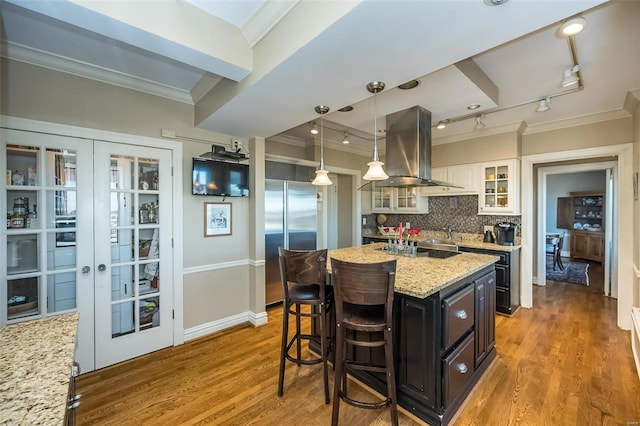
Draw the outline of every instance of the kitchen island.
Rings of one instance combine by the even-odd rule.
[[[398,404],[431,425],[447,425],[466,397],[495,357],[495,272],[493,264],[499,259],[495,256],[472,253],[463,253],[444,259],[425,257],[412,258],[388,254],[380,249],[385,244],[371,244],[366,246],[329,250],[329,257],[351,262],[374,263],[397,258],[395,286],[393,329],[394,337],[394,357],[397,388]],[[378,392],[386,395],[386,378],[381,374],[366,372],[353,372],[354,377]],[[383,363],[384,355],[381,347],[368,351],[351,352],[347,355],[357,361]],[[333,317],[329,331],[335,328]]]
[[[64,423],[67,412],[67,402],[71,381],[70,374],[74,356],[78,317],[77,312],[9,325],[0,329],[0,403],[0,425],[59,425]]]

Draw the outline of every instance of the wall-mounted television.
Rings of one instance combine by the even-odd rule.
[[[235,162],[229,162],[193,157],[192,178],[192,195],[227,196],[232,197],[249,195],[249,165]]]

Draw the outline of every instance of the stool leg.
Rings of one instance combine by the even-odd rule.
[[[296,304],[296,337],[297,355],[297,359],[301,359],[301,341],[300,337],[301,333],[301,325],[300,308],[300,304]],[[298,364],[298,367],[300,367],[300,364]]]
[[[396,391],[395,371],[394,367],[393,356],[392,339],[391,330],[385,330],[384,334],[385,344],[385,359],[387,374],[387,379],[388,397],[390,400],[390,412],[392,425],[398,426],[397,402]]]
[[[328,354],[327,342],[326,333],[326,306],[323,302],[319,307],[320,311],[320,332],[321,348],[321,352],[323,367],[323,376],[325,396],[325,404],[329,404],[330,401],[329,396],[328,371],[328,366],[327,362]]]
[[[336,328],[336,335],[335,354],[334,367],[335,371],[334,378],[334,391],[333,396],[332,419],[331,424],[334,426],[338,425],[340,397],[340,390],[342,386],[344,363],[344,336],[342,327],[338,324]]]
[[[564,266],[562,262],[561,256],[561,252],[559,247],[557,254],[557,261],[559,266],[561,270],[564,270]]]
[[[285,365],[286,357],[286,349],[288,341],[288,320],[290,304],[286,300],[283,304],[283,315],[282,338],[281,346],[280,367],[279,376],[278,395],[280,398],[283,394]]]

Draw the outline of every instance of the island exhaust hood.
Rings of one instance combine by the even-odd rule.
[[[362,186],[358,190],[372,191],[380,187],[400,187],[433,186],[459,187],[450,183],[433,180],[431,178],[431,113],[418,105],[408,109],[387,115],[386,150],[385,168],[389,178],[385,180],[369,182]]]

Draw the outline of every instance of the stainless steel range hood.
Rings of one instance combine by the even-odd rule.
[[[385,170],[389,176],[388,180],[368,182],[357,190],[373,190],[380,187],[398,187],[435,186],[458,187],[452,184],[431,179],[431,112],[419,106],[415,106],[406,110],[387,115],[386,120],[387,125]]]

